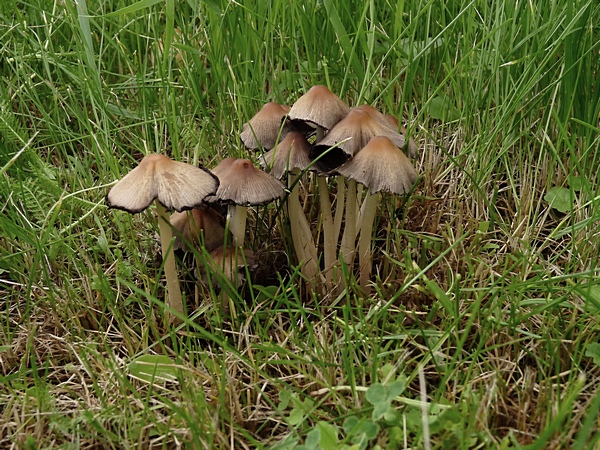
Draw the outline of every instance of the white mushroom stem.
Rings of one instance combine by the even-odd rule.
[[[303,263],[301,271],[311,281],[315,281],[319,272],[318,259],[316,248],[308,220],[302,208],[299,198],[299,189],[297,181],[300,174],[299,170],[295,169],[289,173],[289,186],[291,190],[287,201],[293,245],[299,262]]]
[[[356,234],[357,200],[357,188],[356,181],[349,179],[347,180],[346,209],[344,231],[340,247],[340,252],[345,263],[348,265],[352,264],[355,252]]]
[[[358,247],[360,272],[359,283],[362,288],[367,290],[367,285],[370,279],[372,267],[372,234],[374,221],[380,196],[379,193],[371,194],[369,190],[361,208],[360,227],[360,231]]]
[[[247,214],[247,207],[233,204],[228,205],[228,212],[227,217],[228,227],[233,236],[234,244],[239,247],[243,247],[244,242],[245,238],[246,220]]]
[[[169,220],[169,215],[163,205],[157,199],[155,202],[158,215],[158,222],[164,268],[167,286],[167,305],[172,311],[183,316],[183,304],[182,297],[175,261],[172,243],[173,237],[171,226]],[[177,315],[172,316],[167,310],[167,315],[170,316],[170,321],[180,324],[181,320]]]

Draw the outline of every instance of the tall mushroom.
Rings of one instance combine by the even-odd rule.
[[[324,138],[326,132],[347,116],[351,108],[325,85],[316,85],[295,101],[287,115],[293,124],[307,124],[316,130],[315,144]],[[325,253],[325,271],[328,284],[332,284],[332,268],[334,261],[331,250],[333,244],[333,255],[335,255],[336,240],[332,245],[334,232],[334,224],[331,201],[326,177],[323,170],[320,170],[321,174],[317,175],[317,182],[320,206],[323,222],[323,229]],[[340,206],[341,196],[338,196],[338,203],[336,207],[343,208],[343,202]],[[327,158],[326,154],[320,158]]]
[[[316,165],[324,170],[334,170],[340,162],[351,158],[375,136],[385,136],[397,146],[402,147],[405,141],[404,136],[391,128],[387,122],[380,121],[371,110],[358,107],[351,110],[348,115],[334,126],[321,141],[314,145],[311,151],[311,158],[318,158],[323,152],[327,152],[328,158],[317,160]],[[357,209],[357,188],[356,183],[352,178],[348,178],[348,183],[346,197],[346,209],[344,230],[340,247],[340,252],[345,263],[350,265],[354,256],[356,233]],[[339,231],[338,225],[334,224],[334,238],[337,243]],[[338,183],[339,189],[342,183]]]
[[[167,282],[167,304],[175,314],[170,321],[179,322],[184,315],[183,304],[171,241],[173,239],[168,211],[172,210],[181,211],[193,208],[201,205],[206,197],[216,192],[219,182],[217,178],[207,170],[184,163],[174,161],[164,155],[158,154],[152,154],[144,157],[138,166],[131,171],[127,175],[111,188],[106,197],[107,202],[109,207],[123,210],[133,214],[142,212],[154,201],[157,209],[159,231],[165,274]]]
[[[361,209],[359,246],[360,286],[366,289],[370,276],[372,265],[371,243],[373,224],[379,200],[379,192],[385,192],[400,195],[410,192],[418,176],[408,157],[387,137],[377,136],[372,139],[346,163],[338,168],[337,172],[348,178],[362,184],[368,188],[369,192]]]
[[[293,130],[272,150],[264,154],[263,159],[266,166],[271,168],[270,173],[278,179],[288,176],[288,186],[290,190],[287,201],[288,214],[290,222],[290,228],[293,246],[299,263],[302,264],[302,271],[308,280],[314,283],[319,272],[317,249],[312,234],[310,226],[299,199],[299,179],[302,173],[311,166],[312,162],[309,157],[310,145],[303,134]]]

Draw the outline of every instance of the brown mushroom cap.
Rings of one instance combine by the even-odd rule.
[[[233,163],[239,159],[240,158],[231,157],[227,157],[220,161],[218,165],[213,168],[211,172],[216,176],[219,177],[229,169]]]
[[[205,169],[196,167],[186,163],[174,161],[164,155],[158,154],[152,154],[144,157],[138,166],[131,171],[108,192],[106,200],[110,208],[114,208],[136,213],[143,211],[156,199],[168,210],[182,211],[193,208],[202,204],[205,197],[216,192],[219,184],[217,177]]]
[[[303,134],[294,130],[286,135],[286,136],[275,148],[264,154],[263,159],[266,166],[271,168],[270,173],[275,177],[279,179],[283,178],[286,173],[295,169],[303,170],[309,167],[312,162],[309,157],[310,145]]]
[[[289,120],[304,122],[329,130],[347,115],[350,110],[349,106],[345,103],[327,87],[322,85],[316,85],[298,99],[292,106],[288,114]]]
[[[273,148],[279,138],[283,138],[291,128],[287,123],[282,125],[282,121],[290,110],[290,106],[278,104],[274,102],[270,102],[263,105],[260,111],[247,122],[243,126],[240,137],[246,148],[254,150],[261,148],[268,150]]]
[[[391,128],[388,123],[374,119],[370,113],[361,109],[355,108],[350,111],[346,117],[334,126],[324,138],[312,147],[310,157],[314,160],[319,158],[316,164],[317,168],[322,171],[330,171],[342,164],[365,146],[374,136],[387,136],[397,147],[403,148],[405,141],[404,136]]]
[[[404,136],[391,128],[388,123],[385,123],[373,118],[370,113],[360,109],[353,109],[344,119],[334,126],[324,138],[314,146],[317,147],[332,147],[336,145],[349,156],[352,156],[366,145],[374,136],[386,136],[398,147],[402,148],[405,142]]]
[[[221,223],[221,218],[219,214],[209,207],[206,207],[201,209],[195,208],[188,211],[176,212],[171,215],[170,220],[171,224],[176,231],[176,238],[173,245],[174,250],[182,249],[185,251],[190,251],[188,244],[199,245],[203,242],[205,249],[210,252],[223,244],[225,231]]]
[[[399,122],[395,117],[388,114],[384,114],[374,107],[368,104],[364,104],[354,108],[368,113],[372,118],[396,131],[398,130]]]
[[[409,159],[400,148],[393,143],[388,137],[378,136],[370,140],[367,145],[357,152],[353,158],[343,165],[337,168],[337,172],[344,176],[368,187],[371,193],[386,192],[400,195],[409,192],[413,186],[418,176]]]
[[[234,204],[242,206],[257,205],[268,203],[277,198],[281,198],[284,194],[284,189],[282,183],[271,175],[258,168],[249,159],[235,159],[227,161],[226,166],[223,170],[219,170],[215,169],[219,175],[220,185],[215,195],[210,197],[207,201]]]
[[[374,119],[378,120],[391,127],[395,131],[399,130],[400,134],[404,136],[405,140],[405,144],[399,147],[403,149],[410,157],[415,157],[417,154],[417,145],[413,138],[406,139],[406,128],[400,125],[400,121],[394,116],[390,114],[383,114],[374,107],[365,104],[358,107],[355,109],[360,109],[370,114]]]

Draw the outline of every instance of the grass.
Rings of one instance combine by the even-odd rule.
[[[600,7],[592,0],[541,2],[386,2],[230,2],[9,0],[0,5],[0,359],[0,444],[6,448],[600,448],[598,413],[600,408],[600,194],[600,90],[598,84]],[[199,284],[201,297],[188,296],[190,315],[183,335],[163,326],[164,283],[151,211],[135,216],[108,210],[103,199],[110,186],[148,153],[161,152],[181,161],[213,167],[225,156],[249,156],[237,138],[242,126],[267,100],[291,104],[314,84],[326,84],[352,106],[367,102],[402,119],[420,149],[414,164],[422,178],[414,193],[404,200],[385,196],[377,222],[374,294],[365,298],[349,273],[348,288],[336,296],[306,293],[286,256],[289,244],[276,226],[275,206],[253,211],[249,240],[261,264],[240,295],[230,288],[231,314],[223,311],[214,289]],[[141,356],[163,355],[154,377],[139,370]],[[553,188],[563,188],[568,200],[563,213],[545,196]]]

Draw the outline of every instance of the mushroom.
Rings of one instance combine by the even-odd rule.
[[[299,263],[302,264],[302,271],[308,280],[315,281],[319,271],[317,249],[312,234],[310,226],[299,199],[299,179],[303,171],[307,170],[312,164],[309,157],[310,145],[303,134],[293,130],[272,150],[266,153],[263,157],[266,166],[271,168],[270,173],[280,180],[288,173],[288,186],[290,190],[287,201],[288,214],[290,222],[290,228],[293,246]]]
[[[317,134],[316,138],[317,142],[323,137],[325,131],[330,129],[347,115],[350,109],[344,102],[327,87],[323,85],[315,85],[306,93],[296,100],[289,111],[288,116],[292,123],[306,123],[317,130]]]
[[[174,250],[182,249],[187,252],[191,250],[190,245],[194,247],[201,246],[205,248],[208,253],[220,246],[224,243],[225,230],[221,224],[221,216],[214,210],[208,206],[202,207],[180,212],[173,213],[170,218],[170,222],[175,232],[175,240],[173,246]]]
[[[350,158],[361,149],[375,136],[387,136],[397,147],[402,147],[405,142],[404,136],[391,128],[388,123],[377,116],[375,108],[367,106],[352,108],[352,109],[344,119],[337,123],[321,141],[314,145],[311,151],[311,158],[317,158],[316,166],[324,170],[334,170],[341,162]],[[357,208],[357,189],[356,182],[352,179],[348,179],[346,194],[346,201],[345,224],[340,247],[340,252],[345,263],[351,264],[354,254],[356,234]],[[336,242],[339,234],[339,222],[335,221],[334,226],[333,238]],[[326,158],[318,157],[325,152],[328,154]],[[342,183],[338,181],[338,189],[342,190]]]
[[[308,124],[316,130],[316,144],[324,138],[325,132],[333,127],[350,113],[350,107],[327,87],[323,85],[315,85],[293,104],[288,116],[293,124],[303,123]],[[326,176],[318,176],[317,181],[321,213],[323,218],[323,228],[325,251],[325,270],[330,280],[331,276],[329,270],[336,259],[331,257],[331,249],[333,244],[333,254],[335,255],[336,240],[331,244],[334,232],[332,208]],[[320,157],[327,158],[328,154]]]
[[[249,159],[225,158],[218,166],[213,169],[213,173],[218,176],[220,183],[216,194],[207,198],[206,202],[220,202],[228,205],[227,222],[227,228],[231,231],[235,246],[243,246],[245,235],[247,206],[265,204],[284,196],[284,191],[282,183],[271,175],[259,169]]]
[[[154,201],[157,209],[159,231],[168,293],[167,304],[175,314],[171,321],[179,321],[184,314],[182,297],[177,274],[173,250],[171,243],[173,237],[167,211],[172,210],[181,211],[193,208],[202,204],[206,196],[215,193],[219,184],[218,179],[208,171],[182,162],[176,162],[164,155],[158,154],[152,154],[144,157],[138,166],[131,171],[127,175],[111,188],[106,197],[107,202],[109,207],[123,210],[133,214],[144,210]]]
[[[367,289],[367,284],[370,277],[372,262],[371,244],[373,224],[379,200],[379,192],[386,192],[398,195],[409,193],[418,176],[408,157],[388,137],[378,136],[371,139],[366,146],[356,153],[352,159],[337,169],[338,173],[367,187],[369,192],[361,208],[359,245],[358,246],[360,271],[360,284],[362,288]]]
[[[252,150],[256,150],[260,148],[267,150],[272,149],[280,139],[284,137],[290,129],[290,125],[283,121],[290,108],[289,106],[279,104],[274,102],[270,102],[263,105],[260,111],[247,122],[243,126],[240,137],[245,147]]]

